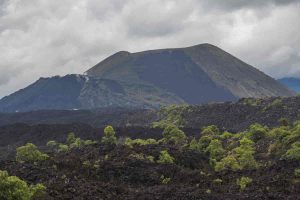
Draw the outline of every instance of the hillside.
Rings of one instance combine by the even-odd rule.
[[[298,92],[296,93],[300,93],[300,79],[298,78],[284,78],[277,80],[280,82],[288,88],[292,90]]]
[[[47,110],[65,109],[69,110],[76,109],[92,109],[108,107],[151,108],[157,108],[163,105],[176,104],[199,104],[213,102],[222,102],[235,100],[245,97],[253,97],[258,98],[278,96],[291,96],[295,94],[270,77],[219,48],[209,44],[204,44],[186,48],[154,50],[135,53],[124,52],[119,52],[109,57],[87,71],[85,75],[69,75],[61,77],[57,76],[48,78],[42,78],[31,85],[8,96],[0,99],[0,112],[19,112],[49,109]]]
[[[155,123],[173,119],[180,120],[179,126],[185,130],[187,135],[195,135],[199,133],[200,128],[214,124],[218,126],[221,130],[227,130],[235,133],[245,131],[251,124],[258,123],[270,127],[278,126],[280,118],[287,118],[291,123],[300,119],[300,97],[288,97],[290,98],[242,99],[237,102],[231,102],[210,104],[206,104],[199,106],[172,106],[156,110],[143,109],[107,108],[92,111],[88,110],[68,110],[38,111],[22,113],[12,113],[0,114],[0,147],[4,145],[16,146],[31,141],[38,144],[42,144],[50,140],[56,140],[61,141],[70,132],[74,132],[82,138],[90,137],[91,139],[95,139],[101,136],[103,127],[109,124],[115,127],[121,136],[140,137],[150,137],[157,138],[161,133],[161,129],[151,127]]]

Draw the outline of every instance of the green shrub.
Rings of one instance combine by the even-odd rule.
[[[221,135],[220,134],[220,138],[223,139],[223,140],[232,138],[234,135],[233,134],[226,131]]]
[[[182,113],[188,109],[188,106],[186,105],[175,105],[176,104],[172,105],[166,106],[161,107],[161,108],[158,113],[161,120],[153,123],[153,127],[165,128],[171,125],[179,127],[182,127],[184,123],[184,121],[182,117]]]
[[[204,152],[204,150],[205,152],[210,143],[213,139],[213,137],[208,135],[205,135],[200,138],[198,143],[199,145],[200,150]]]
[[[189,149],[195,151],[200,152],[201,151],[201,147],[195,138],[193,138],[190,143],[188,147]]]
[[[59,144],[58,148],[58,152],[67,152],[69,149],[68,145],[63,144]]]
[[[169,154],[167,150],[164,150],[160,152],[159,161],[158,159],[157,163],[164,164],[173,164],[175,159]]]
[[[238,162],[234,156],[230,155],[222,159],[221,160],[220,162],[216,162],[215,168],[214,166],[215,171],[220,172],[218,171],[229,170],[236,171],[240,169],[241,168]]]
[[[252,183],[252,179],[248,177],[241,177],[239,180],[238,178],[236,183],[238,183],[236,184],[240,186],[240,190],[242,191],[245,190],[248,185]]]
[[[154,163],[155,161],[154,162],[154,157],[150,155],[148,156],[142,153],[136,154],[135,152],[134,154],[130,154],[129,157],[137,160],[150,161],[148,162]]]
[[[275,128],[271,130],[267,133],[268,137],[272,138],[276,138],[275,139],[280,141],[284,139],[282,138],[288,137],[286,136],[290,135],[290,131],[286,129],[288,128],[285,127],[278,127],[280,128]]]
[[[89,160],[87,160],[82,163],[82,164],[84,168],[89,168],[93,165],[92,164]]]
[[[186,136],[184,132],[177,127],[173,125],[170,125],[165,128],[163,132],[163,136],[166,141],[170,142],[170,141],[175,143],[176,144],[182,144],[186,142]]]
[[[292,144],[290,149],[285,153],[284,158],[288,159],[289,160],[296,160],[300,161],[300,141],[299,141],[297,142],[296,142]]]
[[[300,141],[300,122],[296,122],[293,128],[286,137],[283,138],[283,140],[284,144],[288,145],[293,143],[297,141]]]
[[[96,160],[93,165],[93,166],[95,169],[99,169],[100,167],[100,160]]]
[[[282,99],[276,99],[274,100],[266,106],[263,110],[263,112],[265,112],[270,109],[274,108],[283,107],[283,104]]]
[[[209,154],[210,155],[210,159],[218,160],[220,159],[224,156],[225,150],[223,148],[221,141],[217,139],[213,139],[210,143],[206,149],[206,150]]]
[[[144,140],[142,139],[136,139],[132,140],[131,138],[126,138],[124,144],[124,145],[130,147],[128,148],[133,148],[134,145],[142,146],[151,145],[158,144],[158,142],[154,139],[150,139],[152,138]]]
[[[16,150],[16,161],[21,162],[30,162],[32,163],[45,160],[49,158],[49,156],[48,155],[41,152],[38,149],[35,145],[31,143],[28,143],[24,146],[18,147]]]
[[[275,156],[281,154],[283,151],[283,143],[279,142],[280,141],[275,141],[275,142],[269,145],[268,150],[268,155]]]
[[[294,170],[294,174],[295,176],[300,178],[300,168]]]
[[[137,160],[145,160],[145,155],[142,153],[133,153],[129,155],[129,157],[134,159]]]
[[[104,131],[104,135],[101,140],[101,144],[102,143],[106,145],[116,145],[117,143],[117,139],[115,135],[116,135],[116,134],[112,126],[108,126],[106,127],[105,127]]]
[[[97,143],[96,141],[89,140],[85,140],[82,142],[84,146],[86,146],[93,145]]]
[[[35,184],[37,185],[33,186],[30,187],[33,194],[32,198],[35,199],[40,199],[44,196],[46,191],[46,187],[42,184]]]
[[[52,140],[50,141],[48,141],[46,145],[47,147],[53,151],[56,151],[59,145],[56,141]]]
[[[74,133],[72,132],[68,134],[66,142],[67,145],[70,145],[75,142],[76,138]]]
[[[48,141],[46,145],[47,147],[54,148],[58,146],[56,145],[58,145],[56,141],[52,140],[50,141]]]
[[[237,133],[233,135],[233,139],[238,139],[238,140],[242,139],[245,135],[245,133],[243,132],[241,133]]]
[[[213,192],[209,189],[207,189],[206,192],[207,194],[211,194]]]
[[[216,178],[218,179],[214,179],[213,182],[215,184],[222,184],[223,180],[222,182],[222,179]]]
[[[246,105],[252,106],[256,106],[260,104],[261,102],[261,100],[260,99],[252,98],[245,98],[241,100],[242,103]]]
[[[254,124],[250,126],[250,129],[248,133],[249,138],[255,142],[256,142],[261,139],[265,138],[265,137],[267,134],[267,129],[261,125],[259,124]]]
[[[0,199],[7,200],[29,200],[33,198],[37,198],[42,196],[44,193],[46,188],[42,184],[38,184],[34,186],[28,186],[28,184],[17,177],[15,176],[9,176],[7,172],[8,171],[0,171]]]
[[[154,161],[154,157],[150,155],[145,157],[147,158],[146,159],[152,163],[156,162]]]
[[[161,179],[161,183],[164,184],[168,184],[171,180],[171,178],[168,178],[163,175],[159,178]]]
[[[240,146],[232,150],[234,152],[238,162],[241,169],[245,169],[245,168],[249,169],[253,169],[257,167],[257,163],[255,160],[254,155],[255,151],[254,146],[254,142],[249,139],[245,137],[241,140],[240,141]]]
[[[84,142],[79,138],[76,138],[74,142],[69,145],[70,150],[71,149],[74,148],[82,148],[80,147],[84,146]]]
[[[209,135],[213,136],[220,135],[220,131],[217,126],[213,125],[209,125],[211,126],[203,127],[202,130],[201,134],[204,135]]]
[[[133,140],[131,138],[127,137],[126,136],[124,143],[124,145],[130,148],[133,148]]]

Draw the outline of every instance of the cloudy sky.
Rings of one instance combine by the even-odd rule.
[[[300,0],[182,0],[0,0],[0,97],[8,94],[26,86],[41,77],[83,72],[114,52],[121,50],[127,50],[133,52],[149,49],[172,47],[183,47],[203,43],[211,43],[218,46],[274,77],[293,76],[300,77]]]

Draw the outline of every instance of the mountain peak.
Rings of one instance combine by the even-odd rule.
[[[190,84],[189,88],[193,88],[203,84],[204,82],[209,85],[216,88],[222,88],[228,95],[228,99],[246,97],[251,97],[286,96],[294,95],[293,93],[277,82],[273,79],[257,69],[245,63],[218,47],[208,43],[204,43],[193,46],[184,48],[164,49],[152,50],[133,53],[125,52],[114,54],[87,71],[88,75],[101,78],[112,79],[118,81],[125,81],[131,83],[140,83],[153,84],[162,87],[161,83],[166,84],[163,88],[169,90],[179,82],[188,82],[192,80],[199,80]],[[185,93],[181,98],[196,99],[194,94],[187,98]],[[214,100],[220,99],[212,94]],[[201,102],[207,100],[196,100],[196,102]],[[167,85],[172,83],[173,86]]]
[[[90,109],[113,106],[126,107],[158,107],[162,105],[187,103],[190,104],[199,104],[213,102],[219,102],[230,101],[245,97],[252,97],[259,98],[277,96],[290,96],[295,94],[267,75],[253,67],[247,64],[214,45],[205,43],[185,48],[161,49],[132,53],[125,51],[120,51],[105,59],[87,71],[86,76],[78,75],[70,75],[63,77],[54,77],[38,81],[28,87],[0,100],[0,111],[13,111],[17,110],[21,111],[41,109],[74,109],[72,108]]]

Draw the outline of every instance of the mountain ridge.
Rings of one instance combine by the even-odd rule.
[[[221,49],[213,45],[206,43],[184,48],[171,48],[145,51],[132,53],[125,51],[120,51],[103,60],[85,72],[86,75],[67,75],[62,77],[56,76],[49,78],[42,78],[29,86],[10,95],[5,97],[0,100],[0,112],[8,112],[25,111],[45,109],[92,109],[111,106],[120,107],[157,108],[163,105],[176,104],[199,104],[213,102],[235,101],[240,98],[249,97],[260,98],[276,96],[293,96],[295,93],[289,90],[272,78]]]
[[[268,76],[259,70],[251,66],[232,55],[224,51],[218,47],[207,43],[201,44],[183,48],[173,48],[153,50],[131,53],[122,51],[114,54],[85,72],[91,76],[103,77],[116,80],[124,79],[124,76],[117,77],[124,68],[131,70],[127,65],[129,62],[137,65],[141,63],[135,59],[140,59],[141,56],[146,56],[164,53],[169,53],[169,54],[180,51],[191,59],[202,70],[218,85],[228,89],[236,97],[256,97],[279,96],[283,94],[288,96],[292,94],[292,92],[287,92],[286,88],[278,83]],[[118,66],[119,62],[115,62],[110,64],[107,70],[107,64],[111,61],[115,61],[116,56],[119,56],[117,60],[122,60],[121,66]],[[263,87],[262,80],[268,81],[268,87]],[[125,73],[125,78],[131,80],[132,77],[127,77]],[[244,85],[239,84],[239,86],[235,83],[243,83]],[[249,79],[249,75],[252,75],[251,79]],[[138,67],[137,69],[131,71],[138,71]],[[245,81],[241,78],[248,79]],[[250,92],[248,89],[252,87]],[[115,73],[112,73],[114,69]],[[251,81],[256,80],[258,81]]]
[[[290,89],[299,93],[300,93],[300,78],[290,77],[285,77],[287,78],[282,78],[277,80],[282,83],[284,85]]]

